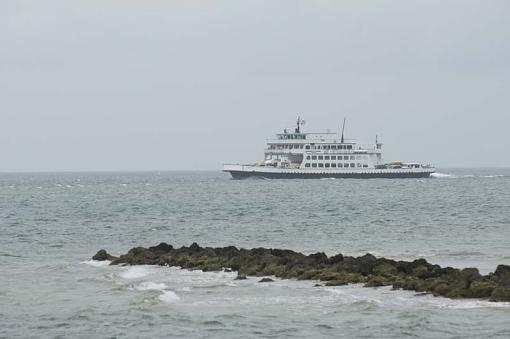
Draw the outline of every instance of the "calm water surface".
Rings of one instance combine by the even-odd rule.
[[[152,266],[110,267],[88,260],[100,247],[118,255],[137,245],[149,246],[164,241],[176,246],[188,245],[195,241],[204,246],[273,247],[288,248],[309,253],[319,251],[357,255],[367,253],[399,259],[425,258],[434,263],[459,267],[478,267],[484,273],[494,270],[497,264],[510,264],[510,169],[445,169],[433,179],[379,180],[231,180],[227,174],[212,172],[0,174],[0,337],[120,337],[163,336],[214,337],[407,337],[510,337],[510,304],[471,300],[452,300],[381,288],[362,288],[356,285],[326,288],[313,287],[314,282],[281,280],[268,284],[258,283],[256,278],[234,282],[235,273],[207,273]]]

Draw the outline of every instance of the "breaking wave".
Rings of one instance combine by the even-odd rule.
[[[180,300],[180,298],[175,292],[171,291],[163,291],[163,292],[158,298],[162,301],[166,303],[173,303],[179,300]]]
[[[433,172],[430,176],[434,178],[455,178],[457,177],[451,174],[447,174],[438,172],[434,173]]]
[[[134,279],[141,278],[146,276],[150,273],[148,269],[146,267],[142,266],[133,266],[129,268],[125,271],[122,272],[118,275],[122,278],[127,279]]]
[[[110,265],[111,261],[105,260],[106,261],[89,260],[87,261],[83,261],[79,263],[89,265],[95,267],[104,267]]]

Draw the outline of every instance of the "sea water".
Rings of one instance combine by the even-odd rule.
[[[190,271],[172,267],[140,266],[112,266],[89,259],[102,247],[114,254],[121,254],[135,246],[151,246],[163,241],[178,247],[196,242],[202,246],[275,247],[310,253],[321,251],[331,254],[359,255],[369,252],[379,256],[409,260],[422,257],[433,263],[458,267],[478,267],[483,274],[493,271],[497,264],[510,264],[510,169],[442,169],[430,179],[234,180],[220,172],[75,173],[0,174],[0,337],[170,337],[365,337],[382,338],[415,336],[429,338],[510,337],[510,304],[475,300],[454,300],[406,291],[393,291],[389,288],[364,288],[359,285],[316,287],[314,281],[278,280],[271,283],[259,283],[257,278],[234,280],[237,273]]]

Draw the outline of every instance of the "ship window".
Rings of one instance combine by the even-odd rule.
[[[336,166],[337,168],[336,163],[331,163],[331,167],[334,168],[336,168]]]
[[[324,156],[325,161],[326,160],[330,160],[330,156]]]
[[[328,168],[330,167],[330,163],[325,163],[325,167]]]
[[[305,166],[306,167],[310,167],[310,163],[306,163]]]
[[[317,163],[312,163],[312,167],[316,168],[317,167]]]
[[[363,166],[359,163],[357,163],[357,167],[361,167]]]
[[[305,148],[306,149],[310,149],[310,145],[306,145]]]
[[[310,160],[310,156],[307,156],[306,159],[309,160]]]
[[[318,166],[319,167],[321,168],[325,166],[324,165],[323,163],[319,163]]]
[[[299,148],[302,149],[303,149],[303,145],[300,145]]]
[[[355,167],[355,163],[350,163],[350,167],[353,168]]]
[[[319,145],[315,147],[317,148],[315,149],[321,149],[321,146]]]
[[[367,164],[363,164],[363,168],[368,168],[368,165]]]
[[[331,148],[332,149],[336,149],[336,145],[332,145]]]
[[[318,160],[323,160],[323,156],[318,156]]]
[[[344,156],[344,158],[343,156],[344,160],[349,160],[349,156]]]
[[[355,156],[350,156],[350,160],[355,160]]]
[[[332,155],[334,156],[331,156],[331,160],[336,160],[336,156]]]
[[[312,160],[317,160],[317,156],[312,156]]]
[[[352,145],[347,145],[347,149],[352,149]]]

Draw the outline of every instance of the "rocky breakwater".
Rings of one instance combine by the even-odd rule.
[[[205,271],[220,271],[226,269],[238,271],[238,278],[249,276],[265,277],[274,276],[284,279],[316,280],[327,286],[335,286],[353,283],[360,283],[367,287],[391,286],[395,289],[411,290],[451,298],[482,298],[494,301],[510,301],[510,265],[499,265],[494,273],[482,276],[476,268],[459,269],[431,264],[424,259],[419,259],[412,261],[398,261],[376,257],[368,253],[360,257],[344,256],[340,254],[329,257],[322,252],[306,255],[291,250],[258,248],[250,249],[239,249],[233,246],[216,248],[202,247],[195,243],[188,247],[175,248],[165,243],[148,248],[140,247],[132,248],[129,252],[119,257],[112,256],[102,249],[92,259],[97,260],[110,260],[112,265],[149,265],[176,266],[186,269],[193,269]]]

